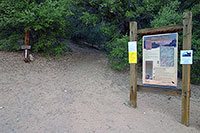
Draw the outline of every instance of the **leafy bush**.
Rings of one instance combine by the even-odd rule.
[[[126,35],[121,38],[117,38],[111,42],[109,44],[108,42],[108,47],[112,50],[109,53],[109,61],[112,68],[116,70],[122,70],[126,68],[128,64],[128,51],[127,47],[129,39],[130,38]]]
[[[56,57],[56,58],[61,56],[62,52],[67,50],[66,43],[65,41],[61,41],[54,38],[55,37],[47,36],[44,36],[40,37],[37,43],[36,42],[33,48],[34,52],[41,52],[42,50],[43,54],[41,54],[47,56],[52,55]]]
[[[15,51],[20,50],[20,47],[23,43],[23,36],[19,34],[14,34],[10,35],[7,39],[1,39],[0,42],[0,50],[9,51]]]
[[[17,50],[21,47],[18,47],[23,44],[21,40],[25,40],[24,39],[25,30],[30,29],[30,43],[35,51],[42,51],[48,54],[53,53],[59,55],[65,49],[61,43],[61,39],[66,35],[64,34],[65,26],[66,16],[72,15],[70,8],[70,1],[60,0],[42,0],[44,1],[38,0],[30,1],[25,0],[19,1],[12,0],[6,1],[8,0],[2,0],[0,3],[0,37],[1,49],[8,50]]]
[[[112,68],[116,70],[122,70],[126,69],[129,63],[128,62],[128,43],[130,39],[129,40],[129,36],[125,35],[120,38],[118,37],[112,41],[108,43],[108,47],[110,48],[109,57],[109,61]],[[142,40],[140,37],[139,40],[137,42],[137,53],[138,51],[137,58],[138,62],[141,66],[142,60]]]
[[[88,6],[88,10],[86,10],[87,8],[82,8],[83,4],[84,4],[88,3],[84,1],[79,1],[78,3],[77,1],[73,3],[80,8],[73,8],[72,11],[74,15],[68,17],[69,22],[68,20],[65,24],[69,26],[69,28],[66,28],[66,32],[70,39],[80,44],[86,44],[94,46],[94,45],[103,50],[105,50],[108,48],[106,44],[109,41],[117,35],[119,35],[120,30],[114,25],[113,25],[102,20],[98,14],[94,12],[90,11],[95,7],[89,7]],[[94,6],[93,3],[91,6],[93,5]]]
[[[81,44],[86,43],[92,45],[98,45],[96,46],[101,47],[102,44],[106,43],[107,39],[107,36],[102,32],[101,27],[103,27],[99,24],[94,27],[95,26],[83,26],[77,27],[77,29],[73,32],[72,32],[70,36],[71,36],[71,39],[75,41],[77,43]]]
[[[180,3],[181,2],[175,1],[173,1],[169,3],[168,6],[162,7],[158,13],[158,15],[154,16],[153,22],[152,20],[151,22],[151,26],[154,27],[160,27],[169,25],[173,25],[182,24],[183,18],[182,20],[183,16],[182,18],[182,13],[178,12],[179,7]]]
[[[199,35],[200,27],[200,21],[199,23],[200,13],[199,11],[200,7],[200,3],[197,4],[192,7],[193,19],[193,25],[192,42],[192,48],[194,53],[193,62],[191,70],[191,82],[196,83],[200,83],[200,46],[199,48],[200,40],[200,33]]]

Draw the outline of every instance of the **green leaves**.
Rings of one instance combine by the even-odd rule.
[[[173,2],[170,2],[167,6],[163,7],[159,10],[158,15],[155,16],[153,21],[151,22],[151,26],[154,27],[159,27],[163,26],[172,25],[182,24],[183,19],[182,18],[182,13],[181,13],[177,11],[179,8],[180,2],[176,1],[171,1]]]
[[[84,15],[80,16],[80,18],[83,22],[83,23],[87,25],[91,24],[95,26],[98,21],[98,17],[94,14],[90,14],[87,12],[83,12],[83,14]]]
[[[128,64],[128,52],[127,47],[129,39],[130,38],[126,35],[121,38],[117,38],[111,42],[109,44],[108,42],[108,47],[111,49],[109,53],[109,61],[112,68],[116,70],[122,70],[126,68]]]
[[[19,1],[13,0],[2,0],[0,3],[0,44],[2,49],[15,50],[24,43],[16,43],[19,42],[14,40],[20,39],[15,35],[20,35],[23,40],[26,28],[30,30],[30,43],[33,47],[34,51],[38,52],[41,51],[47,53],[55,53],[59,55],[61,51],[66,49],[62,46],[61,48],[62,39],[65,35],[64,31],[66,27],[67,16],[73,15],[71,11],[71,1],[69,0],[23,0]]]

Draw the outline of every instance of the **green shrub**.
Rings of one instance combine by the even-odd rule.
[[[192,42],[192,47],[194,54],[193,62],[191,70],[191,82],[194,83],[198,83],[199,85],[200,81],[200,45],[199,47],[200,43],[200,33],[199,35],[200,27],[200,20],[199,22],[200,14],[200,10],[199,12],[200,7],[200,3],[199,3],[195,5],[194,5],[192,9],[193,17],[193,25]]]
[[[36,52],[42,51],[47,55],[51,54],[59,56],[66,48],[62,43],[61,39],[65,37],[65,22],[67,21],[66,17],[72,15],[72,13],[70,10],[70,1],[62,0],[33,0],[35,1],[25,0],[18,1],[12,0],[2,0],[0,3],[0,49],[5,50],[13,51],[14,50],[19,50],[21,45],[25,42],[20,40],[24,40],[25,30],[30,29],[30,44]]]
[[[43,54],[43,55],[47,56],[52,55],[56,57],[56,58],[61,56],[61,54],[65,51],[67,51],[67,43],[64,41],[58,40],[53,37],[47,36],[44,36],[40,37],[38,41],[36,41],[38,42],[34,44],[33,49],[34,52],[42,52]]]
[[[22,46],[24,42],[23,40],[23,36],[19,34],[14,34],[10,35],[7,39],[1,39],[0,42],[0,50],[9,51],[16,51],[21,49],[21,44]]]
[[[129,37],[126,35],[121,38],[116,38],[116,39],[109,43],[108,42],[108,47],[112,50],[109,53],[109,61],[112,68],[116,70],[122,70],[126,68],[128,64],[128,50],[127,46],[128,46]]]
[[[120,38],[118,37],[112,41],[108,43],[108,47],[110,48],[109,57],[109,62],[112,68],[116,70],[122,70],[126,69],[129,63],[128,56],[128,43],[130,39],[129,40],[129,36],[125,35]],[[139,40],[137,42],[137,52],[138,52],[137,56],[138,64],[141,65],[142,61],[142,40],[140,37]]]
[[[101,25],[91,26],[92,25],[88,26],[83,26],[77,27],[77,29],[73,32],[72,32],[70,36],[71,36],[71,39],[77,43],[82,44],[86,43],[92,45],[97,45],[99,48],[102,44],[106,43],[107,39],[107,35],[106,37],[105,35],[101,30]]]

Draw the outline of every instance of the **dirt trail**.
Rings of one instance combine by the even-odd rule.
[[[156,133],[165,132],[173,133],[177,132],[186,133],[191,132],[200,133],[200,96],[199,98],[200,87],[192,85],[191,116],[190,127],[186,127],[180,123],[181,97],[172,97],[155,94],[138,93],[138,109],[130,108],[123,103],[128,102],[129,92],[129,77],[127,72],[114,72],[108,65],[106,55],[98,51],[71,45],[74,54],[66,54],[56,60],[52,58],[47,59],[38,55],[34,55],[36,59],[33,63],[27,64],[22,61],[22,53],[16,53],[0,52],[0,133],[7,133],[13,132],[28,133],[37,132],[41,133],[46,132],[58,133],[71,132],[80,133],[89,132],[105,133],[109,132],[118,133],[149,132]]]

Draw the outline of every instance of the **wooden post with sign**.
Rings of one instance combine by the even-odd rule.
[[[137,106],[137,63],[131,63],[130,66],[130,105],[134,107],[135,109]],[[137,22],[130,22],[130,41],[137,41]]]
[[[183,25],[177,25],[164,27],[152,28],[137,30],[137,23],[135,22],[130,22],[130,41],[137,41],[137,35],[149,35],[167,33],[172,33],[177,32],[183,30],[183,50],[191,50],[192,27],[192,12],[187,12],[183,14]],[[150,91],[156,93],[166,94],[173,93],[173,95],[179,94],[180,90],[170,90],[170,89],[163,91],[163,88],[154,87],[150,87],[150,89],[147,87],[139,85],[137,85],[137,63],[130,63],[130,105],[134,107],[135,109],[137,106],[137,91],[141,91],[139,90],[146,91],[147,89],[148,93]],[[190,81],[191,65],[189,64],[183,64],[182,75],[183,79],[182,80],[182,99],[181,118],[181,123],[187,125],[185,126],[189,126],[190,97],[191,93],[190,86]]]
[[[29,50],[27,50],[31,48],[31,46],[29,46],[29,30],[28,28],[25,32],[25,45],[21,46],[21,49],[24,49],[24,60],[25,62],[29,62],[30,61],[29,58]]]
[[[183,64],[182,75],[183,79],[182,80],[182,101],[181,118],[181,123],[187,125],[185,126],[189,126],[189,118],[190,100],[190,91],[191,93],[190,86],[190,79],[191,65],[189,64]],[[192,32],[192,13],[190,12],[188,12],[183,14],[183,46],[183,50],[191,50],[191,46]]]
[[[28,46],[29,44],[29,30],[26,30],[25,35],[25,46]],[[25,58],[24,61],[27,62],[29,61],[28,57],[29,53],[28,49],[25,49],[25,53],[23,54],[25,54]]]

